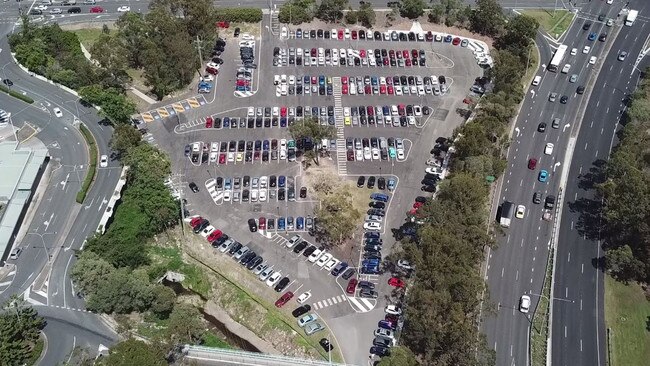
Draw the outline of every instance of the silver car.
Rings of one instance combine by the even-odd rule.
[[[312,322],[314,323],[309,323],[304,329],[306,335],[311,335],[317,332],[324,330],[325,328],[321,323],[317,322]]]

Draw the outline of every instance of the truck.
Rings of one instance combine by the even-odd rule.
[[[638,10],[636,10],[630,9],[628,13],[625,21],[625,25],[628,26],[632,26],[634,23],[638,15]]]
[[[514,205],[513,203],[508,201],[504,201],[501,207],[500,224],[503,227],[508,228],[510,225],[514,209]]]

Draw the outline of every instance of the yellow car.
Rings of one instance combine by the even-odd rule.
[[[244,157],[243,153],[237,153],[236,157],[236,161],[239,162],[243,161],[243,155]]]
[[[350,126],[351,124],[351,118],[349,117],[345,117],[344,122],[345,126]]]

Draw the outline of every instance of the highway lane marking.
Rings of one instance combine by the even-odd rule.
[[[570,262],[570,258],[571,254],[569,251],[568,254],[567,262]]]

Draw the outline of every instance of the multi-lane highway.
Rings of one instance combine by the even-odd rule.
[[[630,71],[646,36],[644,21],[639,21],[632,27],[622,27],[622,16],[612,29],[597,20],[599,13],[615,19],[624,4],[620,2],[610,5],[602,0],[584,4],[572,26],[557,43],[539,40],[542,64],[548,63],[551,57],[549,47],[556,48],[558,43],[567,44],[568,50],[560,69],[566,63],[572,64],[568,74],[547,72],[542,67],[536,74],[542,76],[541,85],[529,89],[513,130],[513,141],[508,154],[508,165],[497,200],[499,204],[506,200],[527,206],[524,219],[513,219],[511,228],[505,229],[497,250],[489,253],[486,271],[490,292],[490,300],[498,306],[496,318],[486,318],[483,329],[487,333],[489,345],[497,351],[497,364],[528,364],[530,322],[541,292],[550,245],[557,247],[557,264],[553,305],[552,364],[600,365],[605,363],[603,355],[602,276],[591,264],[598,252],[596,243],[580,245],[584,234],[576,230],[578,212],[571,212],[571,202],[576,201],[577,177],[583,169],[588,169],[597,155],[604,160],[607,156],[615,125],[622,109],[621,98],[635,86]],[[566,185],[558,241],[553,240],[553,222],[542,220],[543,205],[532,204],[533,193],[540,192],[543,198],[549,195],[557,196],[561,186]],[[518,311],[518,302],[522,294],[529,294],[532,300],[531,313],[523,314]],[[608,32],[609,42],[587,41],[588,32]],[[548,98],[552,91],[570,97],[566,105],[550,102]],[[541,168],[551,173],[547,182],[539,182],[538,175]],[[616,61],[619,50],[626,50],[631,54],[624,62]],[[543,150],[548,141],[554,144],[553,153],[547,156]],[[576,87],[584,84],[587,89],[584,95],[576,95]],[[551,129],[552,118],[560,118],[559,129]],[[528,163],[531,158],[537,159],[537,167],[529,170]],[[643,6],[632,0],[629,6],[642,11]],[[536,129],[541,122],[548,124],[545,133]],[[578,75],[578,81],[572,84],[568,78],[574,73]],[[598,57],[595,65],[588,64],[591,56]],[[589,30],[582,29],[585,23],[591,23]],[[577,142],[570,139],[581,132]],[[572,48],[578,49],[575,55],[569,54]],[[591,48],[584,53],[585,45]]]

